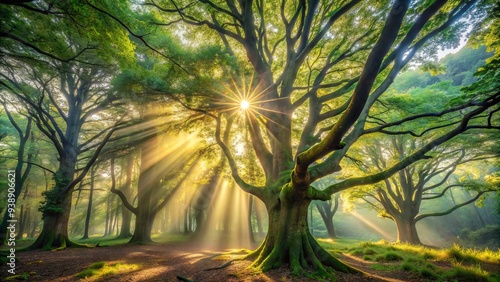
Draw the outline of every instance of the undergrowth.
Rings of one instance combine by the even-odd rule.
[[[121,274],[130,272],[139,269],[139,265],[135,264],[126,264],[116,263],[110,264],[100,261],[102,262],[96,262],[92,264],[86,269],[80,272],[76,275],[78,278],[87,279],[91,278],[92,279],[97,279],[103,277],[110,276],[116,274]]]
[[[341,240],[339,245],[336,249],[337,240],[332,241],[320,240],[325,248],[333,252],[340,252],[362,258],[367,261],[373,261],[370,268],[380,271],[389,271],[400,270],[408,272],[412,277],[417,276],[426,281],[500,281],[500,251],[493,251],[488,249],[482,250],[464,248],[457,245],[446,249],[440,249],[400,243],[389,243],[383,240],[378,242],[367,242],[357,243]],[[487,269],[499,269],[499,271],[487,271],[484,267],[485,264],[494,264]]]

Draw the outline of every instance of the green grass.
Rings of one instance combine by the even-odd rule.
[[[35,240],[35,238],[31,239],[31,238],[29,239],[20,239],[15,241],[16,245],[15,244],[16,251],[19,251],[31,245]],[[4,246],[0,246],[0,252],[5,252],[9,251],[12,247],[7,245],[2,245]]]
[[[398,253],[394,251],[391,250],[376,256],[375,259],[377,261],[384,261],[388,262],[393,261],[399,261],[403,260],[403,256]]]
[[[130,238],[118,239],[114,236],[92,236],[87,239],[81,239],[81,237],[75,237],[69,238],[74,242],[91,247],[93,247],[99,244],[99,246],[113,246],[127,244]],[[181,234],[153,234],[152,237],[153,241],[160,244],[173,243],[184,242],[188,240],[189,236]],[[26,239],[16,240],[16,251],[21,251],[25,248],[30,246],[35,240],[35,238],[30,238]],[[11,247],[5,245],[0,247],[0,252],[7,252]]]
[[[97,272],[93,269],[86,269],[82,271],[76,275],[79,278],[85,278],[94,276],[96,273]]]
[[[131,238],[118,239],[114,236],[108,236],[104,237],[100,236],[91,236],[90,238],[86,239],[74,238],[70,238],[75,242],[82,244],[92,246],[97,246],[95,245],[99,244],[99,246],[113,246],[127,244],[130,239]]]
[[[443,277],[445,280],[472,281],[478,282],[482,282],[499,281],[495,279],[491,277],[489,273],[483,270],[482,270],[480,266],[471,266],[469,267],[456,265],[458,266],[454,266],[452,270],[445,273]]]
[[[94,269],[101,269],[105,266],[105,262],[101,261],[102,262],[96,262],[92,264],[89,268]]]
[[[339,239],[331,240],[319,239],[321,245],[331,252],[342,253],[346,253],[360,257],[367,261],[376,261],[370,268],[381,271],[389,271],[400,270],[409,272],[409,275],[420,277],[424,281],[500,281],[500,271],[491,273],[481,268],[484,263],[497,265],[500,270],[500,251],[495,252],[487,249],[483,250],[479,250],[464,248],[456,245],[450,248],[444,249],[429,248],[424,246],[419,246],[407,244],[394,243],[390,243],[383,240],[378,242],[359,242],[349,239]],[[440,267],[447,264],[447,267]],[[437,262],[441,266],[436,265]]]
[[[97,262],[93,263],[86,269],[80,272],[76,276],[79,278],[92,278],[98,279],[98,278],[112,275],[120,273],[125,273],[129,272],[134,271],[140,268],[138,264],[123,264],[119,263],[109,264],[105,262],[101,261],[102,262]]]

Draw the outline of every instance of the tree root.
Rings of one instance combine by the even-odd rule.
[[[323,249],[316,241],[308,231],[294,236],[288,236],[286,240],[281,240],[275,241],[275,244],[271,246],[265,246],[264,242],[257,250],[246,256],[248,258],[257,257],[251,266],[265,272],[279,267],[288,264],[294,276],[302,276],[314,279],[320,278],[335,281],[335,275],[336,271],[348,273],[362,273],[362,271],[345,264]],[[268,253],[265,251],[270,249],[272,250]]]
[[[61,235],[57,236],[53,234],[44,234],[42,233],[38,239],[31,245],[24,250],[28,251],[32,250],[39,249],[50,251],[59,251],[64,250],[67,248],[93,248],[93,246],[82,244],[77,243],[72,241],[67,237]]]

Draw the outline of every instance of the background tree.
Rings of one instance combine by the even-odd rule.
[[[15,174],[15,179],[14,196],[15,202],[19,197],[21,195],[22,189],[32,167],[32,159],[33,155],[31,151],[26,154],[27,145],[31,135],[32,127],[32,118],[26,118],[26,124],[24,130],[8,109],[10,107],[5,100],[0,98],[0,102],[3,106],[5,112],[12,126],[17,133],[18,137],[17,139],[18,143],[17,150],[12,151],[17,151],[16,160],[16,165],[14,170]],[[5,212],[0,226],[0,245],[4,244],[7,237],[8,220],[11,219],[8,212]],[[21,217],[24,211],[21,210]]]
[[[103,115],[102,111],[116,103],[118,97],[103,85],[114,70],[110,64],[116,65],[116,58],[124,63],[132,48],[123,31],[117,29],[112,42],[110,32],[100,32],[105,28],[116,27],[116,24],[80,3],[72,3],[64,1],[53,4],[41,1],[42,2],[3,6],[2,30],[9,30],[8,34],[1,34],[8,40],[2,41],[2,72],[0,83],[3,89],[21,101],[26,107],[29,114],[34,120],[37,127],[53,144],[59,155],[59,166],[54,176],[55,186],[45,194],[46,200],[41,208],[44,214],[44,230],[32,247],[65,247],[68,241],[67,228],[71,203],[71,192],[76,184],[83,178],[98,155],[103,145],[113,131],[110,127],[98,132],[87,131],[88,139],[80,135],[85,124],[100,120],[106,123],[107,116]],[[78,157],[86,153],[91,153],[76,178]],[[45,40],[42,29],[61,30],[61,34],[51,35],[50,40]],[[110,46],[116,43],[122,43],[120,52],[113,57],[107,52],[115,49]],[[93,26],[74,24],[80,22],[89,22],[90,18]]]
[[[391,219],[396,223],[398,234],[397,241],[413,244],[421,244],[415,223],[425,218],[433,216],[442,216],[450,213],[461,207],[473,203],[486,193],[496,191],[495,187],[484,184],[476,184],[472,181],[455,181],[457,168],[482,159],[497,157],[488,153],[472,152],[467,152],[463,149],[459,150],[452,147],[435,152],[432,158],[418,162],[403,169],[390,178],[384,180],[383,184],[376,184],[373,189],[367,188],[353,194],[367,202],[381,215]],[[384,171],[395,160],[406,158],[406,152],[418,145],[399,136],[384,140],[373,140],[373,145],[365,147],[363,155],[370,157],[369,167],[375,167],[380,171]],[[445,209],[439,207],[438,200],[447,195],[454,189],[466,188],[474,192],[471,198],[463,202],[454,202],[452,206]],[[431,204],[432,210],[427,209],[423,213],[421,206],[428,201],[432,201],[436,204]]]

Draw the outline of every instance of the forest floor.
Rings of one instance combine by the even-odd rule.
[[[181,276],[192,281],[215,281],[219,282],[230,281],[316,281],[316,280],[294,277],[286,267],[263,273],[248,268],[250,261],[235,260],[228,266],[221,269],[207,269],[219,267],[228,261],[241,257],[243,253],[235,251],[231,254],[223,253],[232,250],[212,250],[204,249],[199,246],[185,242],[149,245],[124,245],[78,249],[72,248],[60,251],[39,251],[17,252],[16,272],[17,280],[42,281],[170,281],[179,281],[176,276]],[[363,271],[365,274],[353,274],[337,273],[337,281],[427,281],[420,276],[415,276],[410,272],[392,267],[396,262],[376,263],[379,267],[373,267],[376,262],[364,260],[357,256],[346,254],[339,254],[339,258],[346,263]],[[450,264],[440,262],[438,267],[445,269],[450,268]],[[5,278],[6,270],[2,269],[0,276]],[[498,269],[498,265],[491,265],[490,267]],[[88,274],[88,278],[79,278],[84,277]]]

